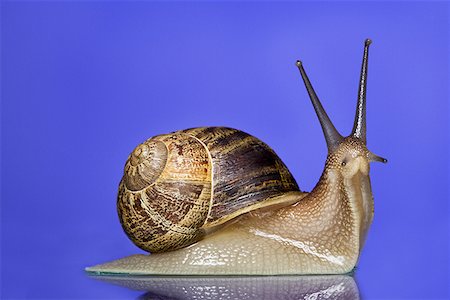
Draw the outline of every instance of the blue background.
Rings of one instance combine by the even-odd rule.
[[[94,281],[83,274],[83,267],[141,252],[123,234],[116,213],[116,192],[126,157],[135,146],[150,136],[190,127],[220,125],[235,127],[255,135],[273,147],[293,173],[302,189],[311,190],[321,174],[326,155],[326,147],[321,130],[294,62],[301,59],[330,117],[341,132],[347,134],[352,127],[364,38],[372,37],[368,86],[368,146],[372,151],[389,159],[388,165],[373,164],[371,173],[375,204],[375,218],[356,273],[361,294],[365,299],[396,298],[444,298],[449,296],[449,14],[449,4],[444,2],[286,2],[172,3],[128,2],[6,2],[1,3],[1,96],[1,297],[6,298],[134,298],[140,293]]]

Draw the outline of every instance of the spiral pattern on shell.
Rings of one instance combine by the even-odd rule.
[[[185,130],[154,137],[137,146],[128,158],[124,171],[124,175],[119,186],[117,205],[119,217],[123,228],[130,239],[139,247],[150,252],[160,252],[173,250],[188,246],[204,237],[206,229],[224,224],[229,220],[255,208],[263,207],[269,198],[289,191],[298,190],[297,184],[284,164],[268,146],[254,137],[238,130],[221,127],[206,127]]]

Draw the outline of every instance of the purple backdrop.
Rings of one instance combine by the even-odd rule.
[[[325,160],[326,146],[318,123],[295,65],[296,59],[302,59],[312,82],[337,128],[347,134],[352,126],[364,38],[372,37],[368,86],[368,145],[372,151],[389,159],[388,165],[373,164],[371,173],[375,202],[375,218],[356,275],[364,299],[397,298],[444,298],[449,296],[449,106],[449,4],[442,2],[341,2],[231,3],[85,2],[3,2],[1,6],[1,96],[1,298],[135,298],[139,293],[91,280],[84,275],[83,267],[140,252],[123,234],[116,213],[115,202],[117,187],[127,155],[140,142],[153,135],[196,126],[226,125],[249,132],[271,145],[292,171],[302,189],[310,190],[319,178]]]

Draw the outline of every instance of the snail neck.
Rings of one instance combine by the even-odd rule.
[[[325,168],[325,169],[318,183],[305,200],[317,203],[318,208],[316,212],[316,218],[321,218],[324,222],[332,224],[337,224],[344,233],[350,231],[350,234],[357,244],[358,253],[362,249],[367,233],[373,218],[373,210],[374,206],[371,188],[370,179],[368,172],[358,171],[351,176],[345,176],[335,169]]]
[[[337,169],[326,167],[316,187],[307,196],[297,196],[299,200],[295,204],[272,211],[265,211],[261,210],[252,212],[239,221],[234,227],[230,227],[228,234],[234,232],[237,236],[232,239],[238,249],[253,249],[255,245],[266,243],[265,249],[274,249],[273,255],[277,257],[282,261],[284,256],[289,257],[289,261],[282,268],[286,270],[295,265],[292,270],[301,270],[305,273],[318,273],[329,274],[350,272],[356,264],[369,226],[372,218],[372,200],[368,176],[358,171],[351,176],[347,178]]]

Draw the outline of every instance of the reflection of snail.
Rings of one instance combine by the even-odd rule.
[[[138,298],[142,300],[168,299],[172,300],[195,299],[209,300],[216,299],[250,299],[258,300],[271,299],[296,300],[300,299],[313,300],[325,299],[329,300],[348,299],[356,300],[360,299],[358,288],[353,278],[346,275],[316,275],[312,276],[255,276],[235,277],[231,276],[213,277],[190,276],[186,277],[166,277],[130,276],[99,276],[94,278],[136,290],[147,292]]]
[[[297,64],[322,127],[328,147],[328,155],[323,173],[317,184],[309,194],[301,192],[291,174],[277,155],[265,144],[256,138],[237,130],[219,127],[195,128],[154,137],[139,145],[130,156],[125,167],[125,173],[120,184],[117,204],[120,220],[126,233],[137,246],[149,252],[164,252],[148,256],[140,255],[127,258],[91,271],[117,271],[159,274],[290,274],[345,273],[351,271],[356,263],[373,216],[373,200],[369,175],[369,161],[387,161],[371,153],[366,146],[366,81],[370,40],[366,40],[364,51],[355,121],[351,134],[345,138],[340,135],[331,122],[313,89],[300,60]]]

